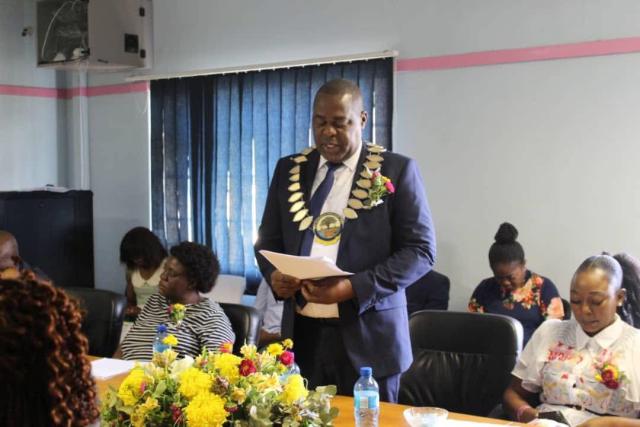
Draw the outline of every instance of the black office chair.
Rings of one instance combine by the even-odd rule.
[[[415,406],[437,406],[456,412],[486,416],[501,402],[501,396],[511,380],[510,373],[522,348],[523,333],[521,324],[515,319],[503,315],[431,310],[415,312],[410,318],[410,331],[414,361],[409,370],[402,375],[399,394],[399,403]]]
[[[78,299],[82,308],[85,312],[84,318],[82,324],[82,331],[86,336],[89,342],[89,354],[94,356],[111,357],[117,349],[122,329],[126,304],[126,299],[124,295],[115,293],[107,290],[103,290],[88,288],[72,288],[63,289],[68,293]]]
[[[219,304],[229,319],[233,330],[235,334],[235,340],[233,352],[238,355],[241,347],[245,344],[250,344],[257,345],[259,337],[260,325],[260,316],[258,311],[253,307],[238,304],[226,303],[219,303]]]
[[[570,303],[566,299],[562,298],[561,297],[563,307],[564,315],[563,320],[567,320],[571,319],[572,313]]]

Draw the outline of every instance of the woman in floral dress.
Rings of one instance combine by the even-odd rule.
[[[473,293],[468,306],[469,311],[507,315],[516,319],[522,324],[524,333],[523,346],[527,343],[533,333],[541,323],[550,318],[562,319],[564,315],[563,304],[556,287],[550,280],[527,269],[523,248],[517,240],[518,232],[516,228],[509,223],[502,223],[495,236],[495,240],[489,251],[489,264],[495,276],[483,280],[476,288]]]
[[[560,412],[571,426],[640,426],[640,331],[622,321],[615,311],[624,302],[625,290],[621,288],[622,270],[617,261],[608,255],[599,255],[588,258],[580,265],[573,277],[570,294],[572,311],[576,320],[545,322],[533,335],[520,357],[513,371],[513,380],[504,395],[504,408],[518,421],[529,422],[539,417],[544,417],[543,412]]]

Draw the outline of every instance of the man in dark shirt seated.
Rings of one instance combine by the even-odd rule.
[[[409,315],[416,311],[427,309],[444,310],[448,309],[450,283],[449,277],[432,270],[425,275],[406,289],[407,306]]]
[[[21,258],[19,254],[17,239],[10,233],[0,229],[0,279],[16,279],[21,276],[24,271],[29,271],[42,281],[50,281],[46,274],[36,267],[32,267]]]

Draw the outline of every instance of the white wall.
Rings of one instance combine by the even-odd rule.
[[[640,2],[633,0],[567,0],[560,2],[556,0],[404,0],[399,2],[387,0],[327,0],[321,3],[290,0],[274,0],[267,2],[252,0],[227,1],[223,0],[154,0],[154,74],[178,70],[192,70],[277,62],[394,49],[399,50],[401,57],[415,57],[494,49],[574,42],[638,35],[640,28]]]
[[[150,158],[148,96],[145,92],[136,94],[98,96],[89,98],[89,125],[91,188],[94,193],[94,243],[96,287],[123,293],[125,287],[124,270],[119,263],[119,245],[124,234],[131,228],[138,226],[150,227]],[[108,84],[123,77],[116,75],[90,76],[89,84],[100,85]]]
[[[462,307],[480,278],[491,275],[486,255],[499,224],[507,219],[521,231],[521,241],[531,268],[551,278],[566,297],[572,272],[585,257],[603,250],[640,252],[640,170],[638,166],[640,125],[635,112],[640,110],[640,79],[632,70],[640,68],[640,54],[472,68],[428,73],[406,73],[398,77],[398,107],[397,148],[418,160],[427,185],[438,232],[438,268],[451,276],[453,281],[452,306]]]
[[[569,277],[581,259],[602,249],[627,250],[640,255],[638,224],[640,217],[640,171],[633,163],[640,155],[637,140],[640,129],[637,121],[640,54],[493,66],[444,71],[401,73],[397,75],[395,149],[416,158],[421,166],[436,221],[439,251],[437,268],[452,278],[452,308],[462,309],[475,284],[490,273],[485,256],[499,222],[510,219],[520,230],[530,267],[556,281],[565,296]],[[326,1],[321,4],[289,0],[259,1],[154,0],[154,74],[265,63],[394,49],[404,58],[625,37],[640,35],[640,2],[633,0],[546,0],[532,1],[414,0],[399,2],[380,0]],[[137,178],[130,168],[146,148],[147,124],[131,105],[131,95],[112,97],[113,101],[91,100],[92,178],[96,199],[105,198],[105,204],[96,206],[96,213],[108,208],[104,217],[96,217],[96,251],[105,257],[128,224],[148,217],[148,204],[131,204],[134,195],[149,183]],[[133,162],[120,156],[123,148],[135,153]],[[118,234],[109,241],[99,238],[99,231]],[[111,122],[94,126],[98,118]],[[113,255],[109,255],[110,268],[114,270]],[[120,121],[129,112],[130,121]],[[124,190],[126,195],[111,195]]]
[[[46,98],[0,95],[0,151],[1,155],[0,178],[0,191],[17,190],[43,186],[47,184],[67,185],[65,135],[64,126],[59,126],[66,121],[65,101],[54,98]],[[36,68],[36,58],[35,37],[21,37],[23,26],[33,25],[34,6],[32,1],[16,0],[0,0],[0,85],[26,86],[52,88],[57,87],[60,76],[54,71]]]

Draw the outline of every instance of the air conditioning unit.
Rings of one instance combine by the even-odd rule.
[[[98,71],[115,71],[136,68],[147,68],[151,66],[152,43],[151,0],[38,0],[37,8],[38,66],[59,69],[84,69]]]

